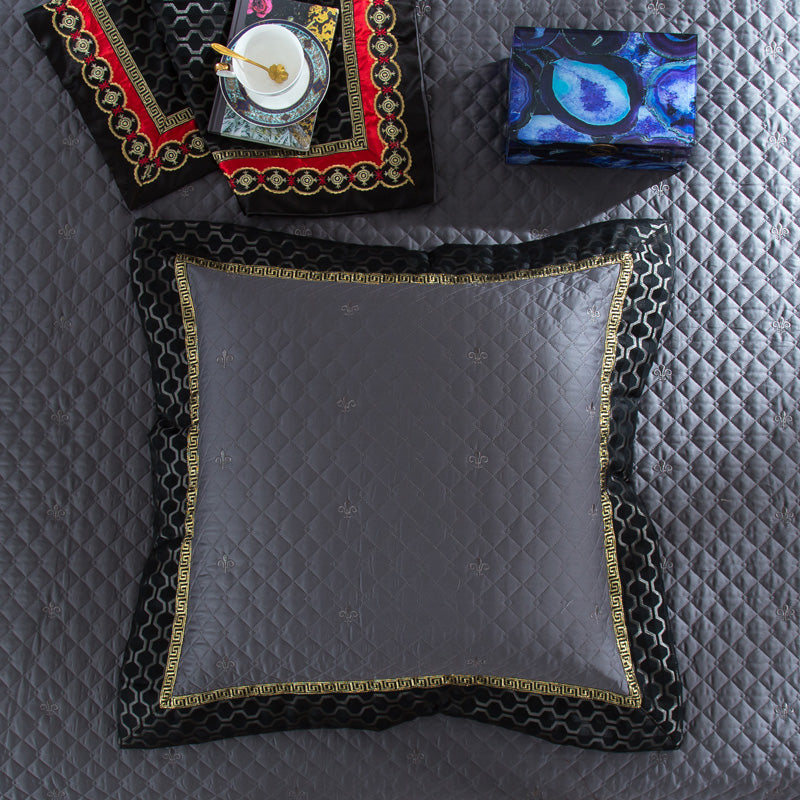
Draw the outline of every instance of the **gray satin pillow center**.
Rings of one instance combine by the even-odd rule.
[[[187,614],[174,689],[176,696],[245,685],[317,681],[353,681],[441,675],[484,675],[560,682],[629,694],[611,619],[600,490],[599,427],[601,365],[610,305],[620,270],[616,264],[564,275],[484,284],[443,285],[318,282],[227,274],[204,266],[187,266],[198,336],[199,396],[199,472]]]

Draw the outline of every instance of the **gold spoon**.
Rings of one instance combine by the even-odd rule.
[[[285,68],[282,64],[274,64],[267,67],[242,55],[227,47],[218,43],[212,43],[211,46],[215,51],[221,54],[240,59],[264,70],[268,73],[271,79],[277,83],[282,83],[288,78],[288,74]]]

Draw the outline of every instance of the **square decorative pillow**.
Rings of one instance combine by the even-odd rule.
[[[119,728],[122,747],[151,747],[302,727],[384,727],[425,714],[444,713],[504,725],[560,742],[619,751],[677,747],[682,735],[681,692],[663,594],[655,533],[630,478],[637,406],[664,322],[672,281],[670,236],[663,221],[605,223],[538,242],[505,246],[446,245],[429,253],[348,245],[206,223],[139,222],[132,261],[133,282],[152,360],[157,418],[151,437],[155,494],[155,531],[121,674]]]

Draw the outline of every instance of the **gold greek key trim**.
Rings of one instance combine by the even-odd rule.
[[[186,708],[221,700],[281,694],[353,693],[435,687],[448,685],[481,686],[600,701],[630,708],[642,707],[642,694],[636,678],[624,615],[621,583],[613,524],[613,509],[605,484],[608,462],[608,441],[610,425],[611,376],[616,358],[618,330],[634,264],[631,253],[618,253],[579,261],[496,275],[397,274],[322,272],[284,267],[216,262],[180,254],[175,257],[174,266],[181,307],[188,364],[190,424],[187,440],[188,481],[184,538],[180,550],[174,620],[159,704],[162,708]],[[349,282],[373,285],[386,284],[433,284],[448,285],[497,283],[575,273],[599,267],[619,265],[619,274],[611,302],[605,337],[600,379],[599,444],[600,481],[604,547],[613,630],[629,691],[626,695],[603,689],[513,677],[456,674],[418,676],[371,680],[285,682],[231,687],[178,696],[173,693],[187,619],[192,547],[199,472],[199,363],[197,321],[186,268],[189,264],[238,275],[313,281]]]
[[[350,138],[337,141],[312,145],[308,151],[298,155],[305,158],[333,155],[341,153],[362,151],[368,147],[365,119],[358,67],[358,58],[355,42],[355,21],[354,0],[342,0],[340,11],[347,94],[349,105],[352,133]],[[286,151],[279,149],[256,150],[236,149],[213,151],[212,155],[217,163],[233,159],[256,158],[286,158]]]
[[[189,122],[194,118],[193,112],[187,107],[169,116],[161,109],[146,80],[139,69],[122,36],[110,15],[102,0],[85,0],[102,29],[120,61],[130,81],[161,135],[172,128],[184,123]]]
[[[190,264],[232,274],[255,277],[264,277],[323,282],[354,283],[374,285],[381,284],[398,284],[453,285],[499,283],[582,272],[598,267],[622,263],[628,256],[631,272],[633,265],[632,258],[626,252],[610,256],[599,256],[576,262],[545,266],[534,269],[524,269],[498,274],[467,273],[463,274],[423,273],[365,273],[341,271],[317,271],[298,268],[222,262],[181,254],[175,256],[176,276],[179,270],[185,272],[186,265]],[[610,369],[614,368],[614,353],[612,349]],[[622,290],[622,299],[627,291],[627,282]]]

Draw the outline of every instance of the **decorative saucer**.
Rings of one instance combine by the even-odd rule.
[[[309,78],[307,87],[291,96],[282,96],[280,102],[282,107],[278,109],[266,108],[254,102],[247,94],[237,79],[224,72],[219,73],[221,87],[224,99],[234,112],[248,122],[267,127],[287,127],[310,115],[319,105],[324,97],[328,87],[330,78],[330,66],[327,51],[319,39],[306,28],[293,22],[281,20],[280,24],[288,29],[297,36],[301,43],[304,51],[306,62],[302,70],[308,70]],[[240,37],[253,26],[239,32],[228,45],[232,49]],[[225,65],[230,63],[230,57],[224,56],[219,63]],[[300,85],[306,82],[301,80]]]

